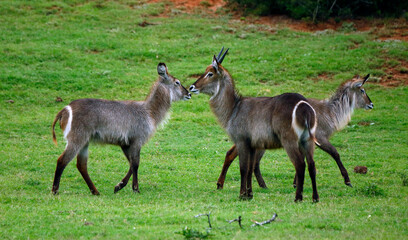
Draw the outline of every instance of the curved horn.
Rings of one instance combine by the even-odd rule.
[[[370,76],[370,74],[367,74],[364,78],[363,84],[367,81]]]
[[[229,49],[230,48],[228,48],[219,60],[220,65],[221,64]]]
[[[217,57],[217,61],[219,61],[221,55],[224,49],[224,48],[223,46]]]

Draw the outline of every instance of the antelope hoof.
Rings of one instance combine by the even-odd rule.
[[[136,193],[140,193],[139,189],[133,189],[133,192]]]
[[[295,201],[296,202],[302,202],[303,201],[303,197],[301,196],[296,196]]]
[[[319,202],[319,198],[315,199],[313,199],[313,203],[318,203]]]
[[[124,187],[127,185],[122,182],[121,182],[117,184],[114,189],[114,193],[116,193]]]
[[[351,183],[352,182],[345,182],[346,185],[352,188],[353,187]]]
[[[268,188],[265,183],[260,183],[259,186],[264,189],[268,189]]]
[[[53,195],[57,195],[58,193],[58,188],[55,188],[54,185],[52,191]]]
[[[243,200],[249,200],[253,199],[253,195],[251,194],[242,194],[241,196],[240,194],[240,199]]]
[[[218,190],[222,190],[223,188],[223,184],[219,183],[217,183],[217,188]]]
[[[90,192],[94,195],[100,195],[100,194],[96,189],[96,191],[92,191]]]

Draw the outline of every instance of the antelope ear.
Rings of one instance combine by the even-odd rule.
[[[157,69],[158,73],[161,78],[163,82],[168,83],[170,82],[168,74],[168,71],[166,66],[165,63],[159,63],[157,67]]]
[[[368,79],[370,75],[369,73],[368,75],[367,75],[363,78],[361,78],[358,76],[356,81],[354,82],[353,87],[357,88],[361,88],[363,85]]]
[[[367,81],[370,76],[370,74],[367,74],[364,78],[362,85]]]
[[[216,70],[218,73],[219,66],[218,68],[219,64],[218,61],[215,55],[214,55],[212,63],[212,65]]]
[[[354,81],[353,86],[352,84],[353,88],[361,88],[363,84],[363,83],[362,79],[356,79],[358,80]]]
[[[362,81],[359,80],[357,81],[353,84],[353,88],[358,88],[362,87],[363,84]]]

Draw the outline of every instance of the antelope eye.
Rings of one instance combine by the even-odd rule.
[[[213,75],[213,73],[212,72],[208,72],[207,76],[210,77],[214,76]]]
[[[180,81],[176,80],[175,84],[179,86],[180,85]]]
[[[365,91],[364,88],[363,90],[362,88],[361,91],[364,95]]]

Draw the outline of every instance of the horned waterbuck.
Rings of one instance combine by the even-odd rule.
[[[316,138],[320,145],[317,146],[331,155],[336,162],[344,179],[345,184],[351,187],[352,186],[347,171],[340,160],[340,156],[335,147],[330,143],[329,139],[336,131],[340,131],[342,129],[350,122],[354,109],[360,108],[369,109],[373,109],[373,104],[363,88],[364,83],[369,79],[369,74],[362,79],[358,76],[341,84],[333,96],[328,99],[321,100],[310,98],[308,98],[308,101],[316,111],[317,117],[317,121]],[[217,188],[222,190],[228,169],[231,164],[237,156],[238,152],[235,145],[227,152],[222,170],[217,182]],[[264,152],[263,150],[258,152],[254,173],[260,187],[266,188],[266,185],[261,174],[259,164]],[[296,177],[295,175],[294,186],[296,188]]]
[[[87,171],[88,149],[89,143],[92,141],[100,143],[119,145],[122,149],[130,165],[128,172],[121,182],[116,185],[114,191],[115,193],[124,187],[133,173],[133,183],[132,187],[134,192],[139,192],[137,171],[139,166],[141,148],[153,134],[160,123],[164,119],[166,114],[169,110],[172,102],[180,100],[187,100],[191,98],[190,93],[181,85],[180,81],[169,74],[165,63],[159,63],[157,69],[159,77],[152,87],[150,92],[145,101],[114,101],[99,99],[80,99],[72,102],[57,114],[52,125],[53,140],[56,144],[55,128],[56,122],[59,121],[67,143],[65,150],[58,159],[55,174],[52,191],[54,194],[58,194],[60,179],[64,169],[73,158],[77,155],[77,167],[93,195],[100,195],[89,176]]]
[[[214,56],[212,64],[207,67],[205,73],[190,87],[190,91],[197,93],[203,93],[211,96],[209,103],[220,124],[224,127],[237,148],[239,155],[239,160],[241,179],[240,198],[249,199],[253,197],[252,186],[252,174],[254,170],[256,156],[265,149],[274,149],[283,147],[286,151],[296,170],[298,187],[296,191],[295,201],[302,201],[305,166],[304,158],[306,158],[313,189],[313,201],[317,202],[319,198],[316,186],[316,172],[313,158],[316,124],[316,112],[302,95],[295,93],[287,93],[273,97],[241,97],[235,89],[233,80],[229,73],[221,64],[228,50],[221,57],[222,49],[217,58]]]

